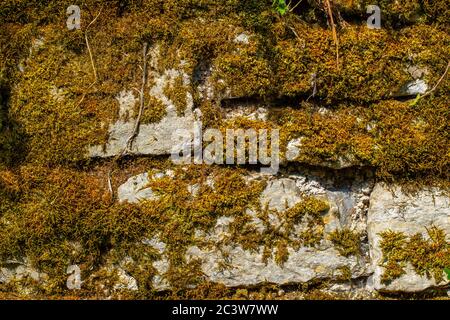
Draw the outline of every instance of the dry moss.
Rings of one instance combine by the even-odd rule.
[[[205,168],[198,170],[191,168],[187,170],[177,169],[175,178],[168,177],[152,181],[149,186],[159,195],[160,199],[143,204],[143,210],[154,217],[153,221],[155,230],[159,230],[159,237],[167,246],[171,268],[167,274],[167,278],[175,288],[183,288],[183,281],[187,281],[185,271],[192,266],[193,277],[190,281],[196,281],[195,279],[201,275],[193,266],[194,262],[185,260],[185,250],[196,243],[195,236],[196,230],[207,231],[214,227],[219,216],[233,217],[235,221],[245,222],[245,220],[240,220],[245,214],[247,208],[255,207],[260,193],[264,185],[258,181],[247,183],[239,172],[235,170],[214,168]],[[243,227],[235,224],[231,229],[236,231],[230,239],[236,239]],[[196,184],[199,186],[198,191],[194,197],[188,187]],[[214,190],[207,184],[205,180],[208,176],[213,179]]]
[[[384,272],[381,279],[383,283],[388,283],[406,273],[405,268],[407,264],[411,265],[416,273],[427,278],[433,278],[438,284],[444,280],[444,270],[450,263],[450,246],[446,239],[446,235],[444,231],[435,227],[427,229],[428,239],[424,238],[422,234],[416,234],[409,237],[402,233],[389,230],[381,233],[381,239],[380,246],[383,256],[383,260],[381,264],[384,268]]]
[[[288,32],[289,28],[285,27],[285,32],[280,34],[275,49],[277,53],[277,68],[275,73],[278,79],[275,83],[279,85],[278,95],[310,97],[314,94],[314,80],[317,91],[314,96],[321,99],[326,103],[331,105],[341,101],[363,103],[373,102],[388,98],[400,86],[412,79],[406,70],[409,65],[423,66],[426,60],[426,65],[444,70],[447,60],[445,51],[448,50],[448,34],[435,27],[420,24],[415,26],[403,29],[397,34],[385,29],[373,31],[364,26],[350,26],[340,31],[339,38],[340,64],[337,68],[331,31],[318,26],[311,26],[302,21],[290,23],[298,36],[293,37]],[[428,55],[428,60],[421,59]]]
[[[322,11],[310,3],[299,17],[294,13],[281,20],[271,8],[271,1],[245,0],[113,1],[107,6],[96,0],[80,1],[83,29],[104,6],[102,13],[88,34],[99,79],[95,85],[91,63],[82,31],[69,32],[65,27],[67,1],[4,1],[0,5],[0,106],[0,254],[1,259],[28,257],[34,266],[48,273],[52,280],[42,290],[50,294],[65,292],[65,268],[72,262],[83,268],[83,277],[93,270],[99,273],[99,283],[107,276],[98,270],[106,256],[118,263],[126,254],[134,260],[125,270],[139,282],[139,297],[152,296],[153,261],[159,258],[158,254],[137,244],[142,238],[157,235],[169,246],[171,268],[166,277],[176,289],[204,280],[197,261],[185,261],[184,250],[195,242],[194,230],[211,230],[219,216],[233,217],[229,238],[251,251],[263,246],[266,258],[273,256],[280,265],[287,260],[289,247],[314,246],[323,239],[322,213],[327,210],[327,204],[318,199],[307,199],[279,216],[284,221],[281,229],[271,227],[268,221],[269,212],[258,207],[258,197],[265,184],[260,181],[247,183],[239,171],[231,169],[207,168],[178,171],[175,179],[152,181],[151,186],[162,198],[139,206],[110,203],[105,173],[92,172],[80,162],[88,145],[106,142],[108,125],[118,119],[117,93],[140,87],[142,42],[161,45],[161,53],[155,73],[175,68],[194,76],[201,63],[206,63],[215,97],[210,101],[193,91],[196,105],[202,107],[206,127],[231,128],[281,128],[282,145],[302,136],[302,152],[297,161],[309,164],[337,163],[343,159],[351,163],[377,167],[379,177],[391,179],[448,176],[448,76],[433,94],[414,104],[390,100],[395,89],[413,78],[406,69],[410,66],[428,67],[424,79],[433,86],[443,73],[448,59],[449,37],[444,25],[449,10],[444,1],[407,1],[400,5],[391,1],[380,1],[386,23],[398,29],[368,30],[354,22],[339,31],[341,61],[338,69],[335,65],[334,42]],[[397,236],[383,244],[386,257],[386,280],[402,275],[405,258],[417,271],[438,277],[438,268],[448,263],[448,247],[440,232],[432,231],[432,243],[417,236],[406,238]],[[259,96],[270,102],[274,99],[291,97],[294,105],[266,123],[241,119],[223,122],[219,107],[221,98]],[[183,88],[180,77],[166,91],[181,115],[186,105],[186,92],[206,83],[200,76],[191,88]],[[159,122],[166,112],[161,102],[146,96],[147,105],[141,123]],[[336,9],[353,18],[360,15],[364,1],[335,1]],[[346,254],[356,253],[351,234],[335,234],[335,240]],[[199,287],[192,295],[232,296],[219,286]],[[267,226],[263,234],[257,233],[246,210],[251,207]],[[293,242],[289,241],[295,223],[305,223],[307,229]],[[236,36],[243,33],[249,35],[249,44],[235,42]],[[188,186],[197,183],[201,188],[196,198],[188,190]],[[421,252],[417,257],[402,253],[404,248]],[[215,190],[208,186],[204,178],[214,176]],[[329,113],[318,112],[317,105],[328,107]],[[311,96],[312,106],[298,103]],[[74,252],[74,242],[79,242],[83,250]],[[432,24],[422,23],[422,12]],[[313,97],[313,79],[318,90]],[[93,280],[90,293],[98,288]],[[180,296],[188,293],[177,291]]]
[[[181,76],[176,77],[176,78],[164,88],[164,94],[174,105],[176,108],[178,116],[183,116],[188,104],[187,98],[187,94],[190,90],[189,89],[184,82],[183,76],[179,75]]]
[[[280,125],[280,143],[282,150],[282,154],[286,153],[286,148],[289,142],[294,139],[301,138],[301,142],[300,153],[295,161],[316,165],[327,163],[331,165],[336,165],[343,161],[352,164],[369,164],[373,156],[373,138],[367,133],[366,128],[365,113],[364,109],[352,107],[344,108],[333,112],[332,110],[318,110],[306,104],[302,109],[298,110],[287,108],[272,114],[271,118]]]
[[[383,102],[373,107],[373,119],[376,123],[375,140],[376,147],[374,164],[379,168],[379,176],[390,178],[402,175],[409,178],[418,177],[431,174],[438,177],[445,177],[449,164],[449,155],[441,150],[447,150],[449,145],[448,135],[445,125],[447,115],[445,97],[423,100],[418,106],[412,106],[408,103],[392,102]]]
[[[166,113],[166,108],[162,103],[162,102],[157,99],[153,97],[149,97],[146,101],[146,105],[143,111],[143,113],[141,119],[141,123],[144,124],[151,123],[155,123],[159,122],[166,116],[167,112]]]
[[[346,257],[353,256],[351,255],[357,256],[360,254],[361,248],[360,239],[361,235],[348,229],[344,229],[342,230],[336,230],[329,234],[329,237],[332,242],[341,255]]]
[[[136,263],[144,267],[159,256],[151,252],[146,252],[146,246],[142,247],[137,251],[136,244],[146,237],[152,237],[153,230],[152,217],[134,205],[118,204],[111,205],[106,183],[105,177],[61,168],[52,170],[28,166],[20,169],[21,186],[14,206],[2,206],[2,213],[0,221],[3,232],[0,236],[0,256],[2,260],[27,258],[31,266],[49,275],[49,280],[40,288],[48,294],[64,292],[67,278],[66,269],[69,264],[78,264],[83,272],[83,278],[87,278],[93,272],[102,265],[103,260],[113,247],[115,253],[113,257],[118,262],[126,256],[135,259]],[[146,277],[142,276],[144,271],[135,268],[128,270],[141,281],[142,287],[146,288],[145,278],[151,280],[153,273],[151,268],[145,271]]]
[[[264,223],[265,229],[263,233],[259,235],[255,235],[250,238],[256,241],[255,248],[259,245],[263,244],[263,259],[267,262],[269,258],[273,257],[278,264],[283,265],[289,257],[288,248],[292,248],[296,250],[303,246],[314,247],[320,243],[324,235],[324,222],[322,217],[329,209],[328,203],[324,200],[312,197],[306,197],[300,202],[283,212],[272,211],[267,209],[262,208],[258,216]],[[274,225],[270,223],[269,215],[275,215],[281,221],[279,225]],[[302,224],[303,228],[301,232],[296,232],[295,226]]]

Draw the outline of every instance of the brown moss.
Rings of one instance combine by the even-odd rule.
[[[66,169],[49,170],[35,167],[22,167],[21,172],[21,180],[23,184],[20,191],[21,196],[14,206],[3,212],[1,222],[3,231],[0,237],[0,257],[6,259],[27,257],[33,267],[49,274],[52,281],[46,284],[45,290],[59,292],[64,289],[66,279],[65,270],[69,264],[80,264],[86,270],[97,265],[109,247],[114,247],[119,251],[126,252],[130,244],[144,236],[149,225],[146,216],[135,207],[127,205],[109,206],[109,197],[105,182],[102,178]],[[72,243],[78,243],[83,250],[74,252]]]
[[[419,106],[413,106],[407,103],[393,102],[384,102],[374,106],[373,115],[376,125],[376,134],[375,139],[376,147],[374,164],[380,168],[379,175],[389,178],[395,175],[400,175],[412,177],[427,174],[434,172],[435,176],[444,176],[449,164],[449,155],[441,151],[448,149],[449,142],[441,121],[445,121],[446,115],[444,99],[437,98],[419,102]]]
[[[444,179],[448,174],[448,104],[447,100],[448,76],[431,95],[418,100],[416,104],[389,100],[396,89],[413,78],[406,69],[410,66],[427,67],[424,78],[430,86],[436,84],[447,64],[449,43],[448,33],[443,25],[449,12],[442,1],[407,1],[401,4],[381,0],[380,5],[388,26],[400,21],[402,29],[372,31],[353,23],[338,30],[341,58],[339,69],[335,67],[334,42],[322,11],[310,8],[299,18],[291,14],[279,20],[269,1],[223,1],[205,0],[124,2],[116,1],[105,7],[88,34],[98,76],[96,84],[82,31],[69,32],[65,27],[67,1],[5,1],[0,3],[0,91],[0,228],[0,258],[28,257],[32,265],[48,273],[52,280],[43,288],[36,287],[47,294],[65,293],[65,269],[70,262],[82,266],[83,276],[98,272],[98,281],[112,284],[114,279],[98,270],[106,257],[118,263],[127,254],[135,261],[125,268],[139,283],[138,297],[152,297],[153,261],[160,258],[158,254],[137,244],[142,238],[157,235],[168,244],[171,268],[166,277],[176,289],[202,280],[198,261],[186,261],[184,254],[187,247],[196,243],[195,230],[210,231],[219,216],[233,217],[229,238],[247,250],[258,250],[262,245],[266,258],[273,256],[280,265],[287,260],[289,247],[314,246],[323,239],[322,213],[327,210],[327,204],[318,199],[307,199],[283,213],[275,213],[259,208],[258,196],[264,187],[264,181],[246,182],[239,170],[214,168],[194,168],[178,172],[175,179],[163,179],[149,183],[162,199],[137,206],[112,203],[107,188],[107,170],[93,171],[84,162],[86,146],[105,143],[109,124],[117,120],[117,93],[140,87],[142,42],[160,45],[161,55],[154,71],[158,73],[174,68],[192,76],[203,61],[207,65],[214,96],[210,102],[193,90],[206,79],[198,79],[187,89],[180,77],[165,90],[181,115],[186,105],[186,92],[191,92],[204,113],[206,127],[231,128],[281,128],[282,145],[295,138],[304,137],[298,161],[309,164],[335,164],[343,159],[354,165],[369,165],[377,168],[379,177],[386,179],[431,177]],[[400,276],[404,271],[403,259],[408,260],[419,274],[439,275],[439,268],[448,263],[447,244],[439,231],[431,231],[429,242],[418,236],[406,238],[393,236],[382,244],[387,257],[385,281]],[[238,119],[222,121],[221,98],[260,96],[268,102],[275,98],[292,97],[293,105],[267,122]],[[159,122],[167,111],[159,101],[147,96],[142,123]],[[170,164],[123,162],[120,166],[129,170],[112,178],[115,187],[140,168],[168,168]],[[83,29],[100,9],[100,1],[81,1]],[[335,241],[346,255],[356,252],[351,235],[335,234]],[[336,9],[353,16],[365,1],[335,1]],[[234,296],[220,285],[210,285],[191,295]],[[247,211],[251,207],[267,227],[263,235],[256,232]],[[308,228],[293,242],[289,241],[295,223],[304,223]],[[277,214],[283,222],[282,228],[273,228],[268,222],[268,214]],[[241,32],[250,36],[248,44],[233,41]],[[187,189],[195,182],[201,187],[196,198]],[[215,190],[204,182],[210,174],[214,178]],[[422,9],[433,26],[420,22]],[[421,252],[416,256],[403,253],[404,248]],[[98,288],[94,282],[84,294],[89,295]],[[328,107],[329,113],[318,112],[318,105]],[[75,241],[79,242],[84,250],[74,252]],[[311,96],[311,105],[297,103]],[[316,80],[317,92],[313,97],[312,80]]]
[[[271,93],[273,85],[272,81],[273,77],[271,69],[267,60],[260,58],[258,54],[247,49],[243,49],[236,53],[231,53],[223,55],[214,61],[217,68],[213,76],[217,84],[216,91],[223,92],[230,90],[231,97],[265,96]]]
[[[450,12],[449,5],[448,1],[438,1],[426,0],[422,0],[422,5],[425,12],[428,16],[440,23],[444,23],[450,19]]]
[[[427,229],[428,239],[425,239],[422,234],[418,233],[409,237],[400,232],[395,232],[390,230],[380,233],[381,239],[380,246],[383,256],[383,260],[381,264],[384,268],[384,272],[381,279],[383,283],[388,283],[406,273],[405,268],[407,264],[411,264],[417,274],[429,278],[433,278],[438,284],[444,280],[444,270],[450,263],[450,247],[444,231],[435,227]]]
[[[351,281],[352,277],[352,273],[350,269],[350,267],[346,266],[342,266],[344,267],[339,268],[340,272],[340,274],[338,277],[338,281],[347,282]]]
[[[341,255],[347,257],[354,255],[356,256],[360,254],[361,248],[360,239],[361,235],[348,229],[341,230],[336,230],[329,234],[329,237],[332,242]]]
[[[286,108],[271,117],[280,124],[280,144],[282,148],[282,153],[285,154],[288,143],[292,140],[298,138],[302,138],[301,142],[300,153],[295,161],[316,165],[320,165],[328,162],[331,166],[339,163],[343,160],[347,163],[352,163],[358,165],[370,163],[373,156],[373,140],[367,133],[366,128],[365,113],[364,109],[351,107],[341,109],[336,111],[328,110],[325,112],[319,112],[315,109],[305,104],[304,109],[298,110],[290,109]]]
[[[157,99],[153,97],[148,97],[146,101],[146,105],[143,111],[143,113],[141,119],[141,123],[144,124],[153,123],[157,123],[161,121],[166,115],[166,108],[162,103],[162,102]]]
[[[167,84],[164,89],[164,93],[169,100],[175,105],[178,115],[180,116],[184,115],[184,113],[187,107],[188,100],[187,95],[190,90],[184,82],[183,76],[181,75],[176,77],[173,81]]]

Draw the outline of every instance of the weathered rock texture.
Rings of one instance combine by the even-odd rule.
[[[410,265],[407,266],[407,273],[387,284],[382,283],[381,276],[384,271],[382,264],[384,259],[380,247],[381,238],[380,233],[387,230],[404,233],[408,235],[420,234],[429,238],[427,230],[433,227],[437,227],[445,231],[447,235],[450,233],[450,204],[448,194],[436,188],[422,190],[412,195],[408,195],[401,191],[400,187],[396,186],[381,184],[377,184],[372,192],[370,202],[370,207],[368,211],[367,221],[368,235],[370,247],[370,254],[374,273],[371,278],[371,284],[374,289],[397,292],[419,292],[432,287],[441,286],[445,286],[448,281],[445,281],[438,284],[432,277],[428,277],[424,275],[420,276],[414,271]],[[414,254],[421,255],[421,251]]]
[[[82,30],[65,29],[67,1],[3,0],[0,4],[0,292],[17,292],[28,298],[37,293],[106,298],[151,298],[174,294],[186,298],[231,297],[269,285],[280,290],[320,285],[329,293],[343,292],[353,297],[372,297],[378,293],[441,293],[449,287],[444,268],[450,268],[450,241],[448,99],[449,8],[444,1],[381,1],[382,28],[376,31],[366,27],[366,1],[331,1],[336,35],[322,1],[306,1],[281,17],[271,0],[112,1],[102,8],[96,0],[81,0]],[[281,169],[275,174],[261,174],[262,160],[252,165],[175,165],[169,157],[175,147],[200,148],[194,137],[200,128],[225,133],[227,129],[279,130]],[[399,187],[410,181],[415,193],[409,194]],[[174,140],[174,133],[183,131],[183,140]]]

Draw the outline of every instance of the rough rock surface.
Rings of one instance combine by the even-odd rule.
[[[173,133],[177,130],[184,130],[193,131],[194,118],[191,114],[181,117],[177,116],[176,112],[171,112],[158,123],[146,124],[140,125],[139,133],[134,140],[130,153],[136,155],[170,155],[173,145]],[[106,146],[92,146],[89,151],[89,157],[110,157],[119,155],[125,150],[128,139],[133,133],[135,124],[133,121],[125,122],[120,120],[110,126],[109,130],[110,134],[108,142]]]
[[[341,256],[333,247],[324,242],[317,248],[311,248],[303,247],[298,250],[289,248],[289,257],[282,267],[271,258],[266,264],[263,260],[262,247],[256,252],[250,252],[237,245],[210,249],[203,250],[195,246],[188,249],[187,254],[188,259],[202,259],[202,269],[208,280],[221,283],[231,287],[238,286],[251,286],[265,283],[286,284],[331,278],[335,279],[341,276],[341,268],[349,268],[355,278],[365,274],[365,265],[355,257],[346,258]],[[214,232],[206,237],[210,240],[215,239],[218,243],[226,234],[228,219],[219,219]],[[224,252],[226,256],[226,260],[230,267],[223,270]]]
[[[411,196],[394,185],[376,184],[375,180],[403,182],[411,178],[416,186],[431,182],[448,188],[448,131],[448,58],[449,32],[444,23],[449,12],[442,9],[440,2],[412,0],[405,6],[382,1],[383,28],[375,32],[366,28],[365,9],[361,1],[334,1],[332,10],[339,22],[348,21],[343,29],[333,30],[319,1],[305,1],[282,17],[271,1],[165,1],[116,1],[101,9],[97,1],[87,1],[80,14],[100,13],[89,26],[89,35],[60,27],[64,14],[60,7],[17,0],[0,3],[0,231],[0,297],[4,289],[22,293],[77,294],[77,288],[96,296],[109,298],[124,290],[127,296],[154,297],[164,290],[186,288],[205,280],[236,288],[271,283],[279,285],[322,282],[329,290],[356,294],[386,292],[421,292],[431,289],[448,290],[450,284],[417,274],[418,266],[403,265],[415,251],[406,245],[406,258],[394,266],[407,273],[387,283],[380,233],[391,229],[409,236],[421,234],[427,247],[430,227],[437,227],[447,238],[442,247],[448,246],[450,231],[450,197],[439,189],[423,189]],[[199,152],[200,143],[191,137],[201,129],[279,129],[281,169],[275,175],[259,173],[263,163],[247,165],[188,166],[184,174],[169,157],[176,147],[189,147]],[[423,261],[434,275],[448,265],[446,258]],[[183,141],[174,141],[174,133],[182,131]],[[344,242],[354,250],[347,254],[341,249]],[[339,58],[334,55],[337,35],[339,39]]]
[[[353,278],[357,278],[368,275],[368,264],[364,253],[359,257],[352,256],[343,258],[326,236],[316,248],[302,247],[297,250],[289,248],[289,258],[282,267],[271,258],[266,264],[263,260],[262,247],[255,252],[248,251],[237,245],[221,245],[222,240],[227,237],[228,224],[234,220],[228,217],[220,217],[217,221],[216,226],[207,233],[197,232],[198,240],[207,241],[214,244],[206,249],[195,246],[188,248],[186,255],[187,262],[199,258],[202,262],[202,270],[209,281],[222,283],[230,287],[258,285],[267,282],[282,284],[305,282],[322,279],[336,279],[340,277],[344,268],[350,270]],[[330,209],[324,218],[325,223],[324,232],[328,234],[336,229],[351,228],[359,230],[365,230],[365,222],[364,218],[368,203],[367,198],[371,188],[371,182],[355,180],[349,189],[336,187],[332,179],[324,179],[313,175],[299,174],[286,177],[267,177],[256,173],[247,179],[270,178],[266,188],[262,193],[260,199],[261,206],[281,212],[293,206],[306,196],[313,196],[325,199],[330,205]],[[169,284],[164,278],[164,273],[169,269],[169,262],[164,256],[165,244],[157,239],[150,239],[144,243],[153,246],[164,258],[153,263],[158,273],[153,282],[154,287],[160,290],[169,289]],[[129,179],[119,190],[123,190],[135,181],[148,177],[145,175],[139,175]],[[257,217],[252,218],[260,233],[264,231],[265,227]],[[269,218],[271,224],[276,225],[280,223],[278,216],[271,214]],[[224,253],[226,257],[226,263],[231,268],[223,269]],[[123,200],[136,201],[136,196],[135,195]],[[153,195],[149,191],[147,199],[152,199]],[[301,226],[297,226],[295,230],[301,231]],[[249,210],[248,215],[254,214]]]
[[[174,142],[174,133],[178,130],[184,130],[192,132],[194,124],[194,117],[193,110],[194,106],[192,94],[187,90],[190,84],[190,77],[186,74],[179,70],[172,69],[168,69],[161,74],[153,71],[151,75],[155,84],[150,90],[150,96],[162,103],[166,110],[166,114],[159,122],[146,124],[139,123],[139,128],[131,146],[131,150],[127,150],[128,154],[139,155],[167,155],[171,154]],[[114,123],[109,125],[109,135],[108,142],[104,145],[90,146],[88,153],[88,157],[110,157],[120,155],[126,150],[130,139],[135,133],[135,129],[138,119],[135,110],[138,99],[136,99],[131,91],[121,91],[117,98],[119,105],[119,119]],[[182,115],[178,113],[173,101],[166,96],[164,89],[168,86],[172,85],[177,78],[181,78],[186,91],[185,96],[185,103],[186,107]],[[151,49],[152,58],[149,65],[156,66],[159,52],[159,46],[156,46]],[[181,61],[180,69],[184,63]]]
[[[118,189],[118,199],[122,202],[126,201],[130,203],[136,203],[142,200],[146,200],[153,199],[154,195],[151,189],[145,187],[149,182],[148,177],[148,173],[144,173],[137,176],[132,177],[128,179],[126,183],[122,184]]]
[[[331,178],[323,178],[310,173],[284,175],[284,177],[272,176],[264,176],[256,173],[247,179],[268,179],[267,185],[260,197],[260,206],[281,212],[295,205],[305,196],[313,196],[326,199],[331,208],[324,218],[326,235],[337,229],[349,228],[368,235],[370,248],[363,245],[363,254],[359,257],[342,257],[325,236],[317,248],[302,247],[297,250],[288,247],[289,259],[281,266],[271,258],[266,264],[263,260],[262,247],[255,251],[244,250],[240,245],[222,245],[221,243],[227,236],[228,226],[234,218],[224,217],[219,218],[215,227],[207,233],[197,232],[199,238],[216,244],[207,248],[196,246],[189,247],[186,254],[187,261],[200,258],[203,273],[209,281],[221,283],[231,287],[240,286],[250,286],[266,283],[284,284],[304,282],[322,279],[338,279],[344,268],[350,270],[352,278],[368,277],[367,290],[402,292],[419,292],[438,285],[434,280],[417,275],[411,267],[407,267],[407,274],[393,281],[388,285],[381,283],[380,279],[383,269],[380,265],[382,255],[379,246],[379,233],[388,230],[398,231],[410,235],[417,233],[426,234],[426,227],[436,226],[450,233],[450,208],[448,196],[438,189],[423,190],[414,195],[406,195],[398,186],[389,186],[378,183],[372,191],[373,185],[370,180],[357,178],[349,185],[340,186]],[[155,288],[162,290],[169,288],[169,284],[164,278],[164,273],[169,269],[169,260],[164,259],[153,262],[158,274],[153,281]],[[119,188],[119,194],[126,195],[122,190],[137,188],[136,181],[141,187],[149,181],[145,173],[131,178]],[[144,193],[124,196],[121,200],[133,202],[155,197],[148,188]],[[164,257],[165,244],[156,239],[151,239],[144,243],[152,246]],[[250,210],[246,213],[253,217],[253,222],[259,232],[264,232],[265,227],[261,220]],[[279,217],[275,214],[269,214],[269,222],[275,226],[280,225]],[[224,256],[229,267],[223,269]]]
[[[450,201],[448,196],[438,189],[422,190],[414,195],[405,194],[398,186],[389,186],[380,183],[376,185],[371,195],[367,221],[367,226],[372,264],[374,273],[369,284],[376,290],[399,292],[418,292],[438,285],[435,281],[424,276],[417,275],[411,267],[407,267],[407,273],[399,278],[394,280],[387,285],[382,283],[380,279],[384,268],[379,265],[382,260],[382,254],[379,246],[380,240],[379,233],[388,230],[400,232],[410,235],[420,233],[427,237],[427,228],[434,226],[441,228],[448,234],[450,233]]]
[[[0,266],[0,284],[6,284],[15,282],[19,283],[18,289],[19,293],[26,294],[31,294],[33,291],[33,289],[21,284],[20,285],[20,281],[24,281],[30,280],[36,282],[45,283],[48,279],[48,275],[42,272],[31,266],[26,258],[19,260],[10,260],[3,262]]]

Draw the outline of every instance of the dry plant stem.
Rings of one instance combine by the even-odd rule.
[[[147,83],[147,50],[148,44],[144,42],[143,53],[143,72],[141,89],[139,93],[140,95],[140,104],[139,111],[132,133],[129,137],[127,141],[126,146],[122,154],[123,155],[127,154],[132,148],[133,141],[137,135],[138,133],[141,119],[144,109],[145,104],[145,100],[144,98],[145,94],[144,90]]]
[[[101,8],[99,12],[97,15],[89,24],[86,28],[85,33],[84,31],[85,40],[89,54],[94,74],[95,82],[97,82],[98,78],[97,71],[95,65],[93,56],[91,48],[89,43],[88,36],[88,31],[91,25],[97,20],[100,15],[102,11],[102,9]]]
[[[111,167],[108,172],[107,176],[108,182],[108,187],[111,197],[111,202],[115,201],[114,200],[114,192],[112,186],[112,174],[114,170],[115,164],[116,166],[118,160],[123,156],[127,155],[132,149],[132,144],[138,133],[141,120],[145,105],[145,89],[147,82],[147,54],[148,44],[144,42],[143,51],[143,68],[142,83],[141,88],[139,92],[140,98],[140,104],[138,116],[137,116],[133,130],[131,134],[127,140],[125,147],[121,154],[113,159]]]
[[[111,183],[112,177],[112,170],[109,170],[108,173],[108,189],[111,195],[111,199],[113,202],[114,198],[114,194],[112,186],[112,181]]]
[[[334,21],[331,5],[329,1],[330,0],[325,0],[325,3],[328,14],[329,17],[332,30],[333,38],[335,43],[336,49],[336,62],[337,68],[339,71],[339,44],[337,35],[336,28]]]
[[[89,86],[87,90],[91,89],[93,85],[94,86],[96,82],[97,84],[98,78],[97,71],[95,65],[91,48],[89,42],[87,34],[87,32],[89,28],[97,19],[100,15],[102,11],[102,7],[99,12],[95,18],[91,21],[84,32],[85,39],[86,45],[89,53],[92,69],[93,67],[94,77],[94,82]],[[81,99],[77,105],[77,108],[83,102],[87,93],[84,93]]]
[[[288,26],[290,29],[294,34],[297,38],[297,39],[301,40],[301,39],[296,31],[293,27],[289,26]]]
[[[300,5],[303,0],[301,0],[297,2],[289,11],[292,12]],[[288,6],[289,8],[291,4],[291,1]]]
[[[87,32],[85,32],[85,40],[89,54],[91,62],[91,64],[93,69],[95,81],[94,83],[97,82],[98,79],[97,72],[94,62],[92,52],[89,43],[87,35]]]
[[[87,94],[87,92],[85,92],[79,102],[78,101],[77,107],[79,107],[84,100]],[[87,89],[86,91],[89,91],[96,83],[96,81],[94,81]]]
[[[450,69],[450,60],[448,63],[445,71],[434,87],[429,91],[425,93],[422,97],[422,98],[427,96],[429,95],[436,90],[436,89],[443,80],[447,74],[449,69]]]

